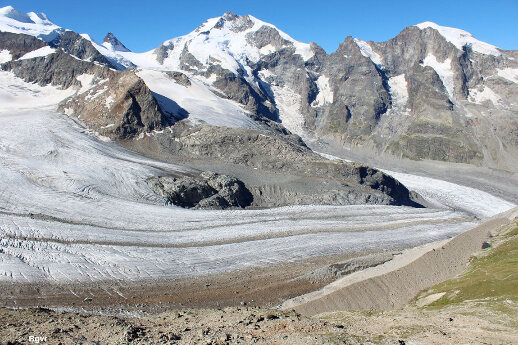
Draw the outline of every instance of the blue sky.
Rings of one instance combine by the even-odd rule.
[[[456,27],[469,31],[477,38],[505,49],[518,49],[518,0],[460,0],[400,1],[395,0],[331,1],[306,0],[292,1],[253,0],[209,1],[190,0],[175,1],[151,1],[131,0],[119,1],[95,0],[81,1],[1,0],[0,7],[11,5],[23,12],[45,12],[54,23],[81,33],[88,33],[97,41],[101,41],[110,30],[131,50],[141,52],[156,48],[162,41],[191,32],[208,18],[220,16],[227,10],[239,14],[251,14],[260,19],[272,23],[296,39],[305,42],[316,42],[328,52],[333,52],[348,35],[366,40],[384,41],[397,35],[404,27],[426,21],[432,21],[441,25]]]

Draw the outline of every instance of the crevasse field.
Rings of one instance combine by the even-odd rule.
[[[69,94],[68,90],[60,91],[24,83],[2,71],[0,101],[0,282],[80,282],[106,280],[170,279],[224,272],[331,254],[409,247],[454,236],[473,226],[482,219],[506,210],[515,205],[481,191],[438,180],[408,174],[390,173],[431,202],[437,208],[420,209],[390,206],[298,206],[259,210],[206,211],[163,206],[162,202],[145,184],[145,178],[159,174],[190,172],[188,168],[149,159],[126,150],[87,131],[65,116],[55,113],[53,104]]]

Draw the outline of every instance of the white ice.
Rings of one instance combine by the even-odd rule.
[[[470,89],[469,96],[469,100],[474,103],[480,104],[484,104],[485,102],[490,101],[494,106],[498,106],[501,100],[501,97],[493,91],[493,90],[486,86],[482,86],[481,90],[479,89]]]
[[[9,50],[5,50],[5,49],[0,51],[0,64],[11,61],[12,59],[12,57]]]
[[[417,192],[428,201],[440,208],[445,207],[455,210],[461,210],[481,218],[490,217],[507,210],[516,206],[516,205],[502,199],[480,190],[440,180],[437,179],[385,170],[384,172],[392,176],[404,184],[408,188]]]
[[[322,75],[317,79],[316,83],[319,90],[319,91],[315,100],[312,104],[312,106],[321,106],[326,104],[333,103],[334,97],[334,95],[333,91],[330,86],[329,82],[329,78],[323,75]]]

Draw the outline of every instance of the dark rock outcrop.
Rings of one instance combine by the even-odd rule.
[[[187,208],[206,209],[222,209],[234,207],[243,208],[251,205],[253,201],[253,196],[242,181],[234,177],[214,173],[209,171],[201,173],[199,177],[185,177],[181,178],[167,177],[153,177],[147,180],[148,184],[153,191],[164,198],[166,204],[171,204]]]
[[[99,63],[109,67],[116,68],[112,63],[93,46],[91,42],[80,35],[72,31],[65,31],[54,40],[48,43],[50,46],[56,48],[60,48],[69,54],[83,60]]]

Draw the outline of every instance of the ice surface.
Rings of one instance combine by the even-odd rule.
[[[515,204],[511,203],[480,190],[436,179],[421,176],[389,171],[383,171],[396,178],[411,190],[418,192],[425,199],[438,207],[447,207],[454,210],[460,210],[481,217],[490,217],[507,210],[516,206]]]
[[[65,90],[59,90],[52,86],[48,86],[42,87],[36,84],[26,83],[22,80],[16,77],[13,73],[9,72],[0,71],[0,113],[17,109],[34,108],[43,108],[54,105],[65,98],[72,95],[75,91],[71,89]]]
[[[71,121],[50,111],[25,110],[0,112],[0,181],[0,230],[2,234],[0,257],[0,279],[7,281],[93,281],[103,279],[173,278],[207,274],[304,258],[309,256],[333,254],[349,251],[391,247],[396,245],[409,246],[454,235],[475,224],[473,219],[463,213],[446,210],[383,206],[298,206],[266,210],[198,211],[162,206],[162,202],[143,182],[147,177],[158,174],[185,173],[189,170],[180,166],[153,161],[125,150],[115,144],[100,142]]]
[[[302,136],[304,133],[304,119],[300,110],[301,108],[302,99],[300,94],[294,91],[288,86],[283,87],[275,85],[271,85],[270,88],[273,94],[278,110],[279,115],[282,125],[292,132]]]
[[[6,281],[95,281],[106,279],[174,278],[201,275],[295,260],[313,256],[414,245],[453,236],[474,225],[476,220],[463,211],[447,209],[419,209],[389,206],[299,206],[262,210],[199,211],[163,206],[162,200],[151,191],[145,182],[148,176],[187,173],[190,169],[149,159],[125,150],[113,143],[100,141],[66,117],[34,105],[34,109],[18,109],[14,106],[2,107],[0,113],[0,230],[0,279]],[[57,102],[68,90],[47,89],[20,81],[4,71],[0,76],[2,93],[20,90],[43,103]],[[445,194],[430,195],[438,199],[437,204],[444,204]],[[448,190],[448,199],[462,188]],[[11,103],[18,104],[20,95],[15,93]],[[82,81],[88,80],[89,76],[79,76]],[[457,198],[466,199],[466,194],[460,194]],[[492,206],[495,200],[486,199]],[[430,180],[422,183],[429,187]]]
[[[329,103],[333,103],[334,95],[329,83],[329,78],[323,75],[322,75],[317,79],[316,83],[319,90],[319,92],[315,100],[312,104],[312,106],[321,106]]]
[[[441,26],[435,23],[431,22],[424,22],[417,25],[418,28],[422,30],[426,28],[431,28],[436,30],[448,41],[455,45],[458,49],[462,50],[464,45],[469,45],[476,52],[488,55],[493,55],[497,56],[502,55],[498,47],[489,44],[476,39],[468,32],[460,29],[448,27]]]
[[[500,101],[501,101],[501,97],[493,91],[493,90],[486,86],[482,86],[482,90],[474,89],[470,89],[469,95],[469,99],[470,101],[478,104],[482,104],[488,101],[492,102],[494,106],[498,106]]]

